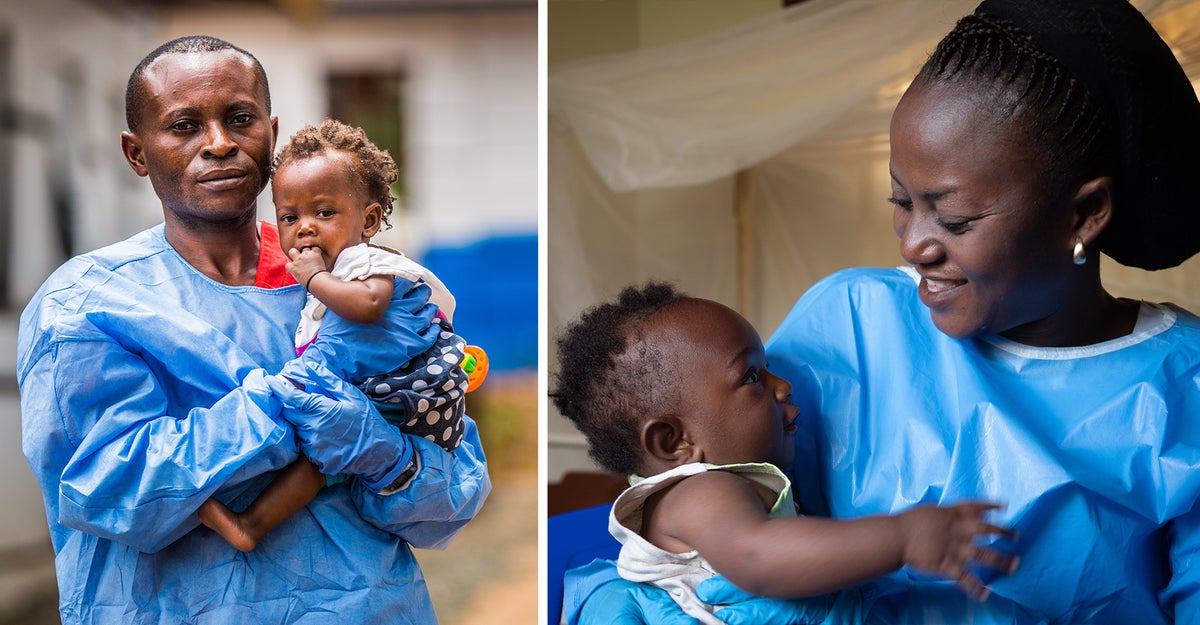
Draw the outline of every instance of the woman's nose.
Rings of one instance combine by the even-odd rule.
[[[907,209],[895,208],[893,220],[895,230],[900,240],[900,255],[908,264],[917,265],[934,263],[942,259],[944,250],[938,238],[934,219],[917,208]]]

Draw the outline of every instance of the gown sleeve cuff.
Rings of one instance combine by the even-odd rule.
[[[385,496],[392,495],[404,489],[410,485],[415,478],[419,471],[421,466],[420,457],[419,453],[412,453],[411,458],[407,464],[399,474],[389,483],[379,491],[380,495]]]

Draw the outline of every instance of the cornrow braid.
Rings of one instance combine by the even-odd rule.
[[[390,228],[389,216],[393,210],[394,199],[389,188],[399,177],[398,169],[392,156],[369,140],[363,130],[336,120],[327,120],[318,126],[308,125],[296,132],[276,156],[272,165],[272,174],[288,162],[305,158],[330,150],[345,152],[353,157],[356,164],[351,170],[351,179],[362,185],[361,189],[371,201],[379,202],[382,208],[382,222]]]
[[[639,322],[667,306],[685,298],[668,283],[650,283],[641,288],[629,287],[621,292],[615,302],[601,304],[585,311],[577,321],[569,325],[557,341],[559,368],[556,378],[556,388],[550,395],[559,412],[572,421],[588,440],[590,456],[605,470],[621,475],[635,474],[641,461],[640,425],[643,417],[659,406],[672,401],[675,392],[660,352],[640,341]]]
[[[1069,184],[1081,178],[1109,174],[1117,169],[1116,130],[1098,101],[1082,82],[1073,77],[1060,61],[1040,47],[1025,33],[1008,20],[977,12],[962,18],[951,32],[944,37],[918,74],[917,79],[934,82],[969,84],[974,88],[992,94],[1000,121],[1022,124],[1026,137],[1047,159],[1046,175],[1062,178],[1061,184]]]

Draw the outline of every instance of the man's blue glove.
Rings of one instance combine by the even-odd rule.
[[[723,577],[713,577],[697,585],[697,596],[703,602],[716,607],[715,615],[729,625],[808,625],[825,623],[827,617],[832,596],[828,595],[819,597],[791,600],[764,598],[743,591]]]
[[[326,312],[316,340],[305,349],[299,360],[310,370],[322,365],[335,375],[358,384],[370,376],[396,371],[411,359],[432,347],[441,329],[441,325],[433,323],[438,308],[429,302],[430,288],[423,283],[405,289],[406,280],[397,279],[391,302],[383,318],[378,322],[367,324],[352,323],[330,311]]]
[[[686,614],[666,591],[648,584],[640,584],[607,574],[613,569],[611,561],[593,560],[591,564],[567,571],[564,579],[569,594],[580,585],[580,577],[593,579],[604,578],[611,579],[590,590],[582,606],[573,606],[574,601],[564,601],[567,625],[701,625],[699,621]]]
[[[303,453],[326,474],[344,473],[357,475],[368,488],[377,492],[386,488],[410,466],[414,452],[403,434],[383,418],[360,390],[339,377],[319,362],[302,363],[297,359],[288,363],[278,375],[265,377],[272,392],[283,404],[282,416],[293,425]],[[306,387],[302,391],[292,382],[301,380]]]

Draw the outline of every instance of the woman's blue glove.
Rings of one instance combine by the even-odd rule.
[[[568,625],[699,625],[699,621],[683,612],[667,592],[654,586],[618,579],[603,584],[594,590],[576,613],[568,615]]]
[[[697,596],[703,602],[718,607],[714,614],[729,625],[805,625],[825,623],[832,597],[828,595],[804,599],[791,600],[764,598],[743,591],[723,577],[713,577],[697,585]]]
[[[377,492],[387,487],[409,466],[413,456],[413,451],[404,435],[382,417],[360,390],[342,379],[319,362],[304,364],[297,359],[288,363],[278,375],[265,377],[268,387],[283,404],[282,417],[293,425],[303,453],[326,474],[348,473],[358,476],[365,486]],[[292,380],[304,380],[307,389],[298,389]]]
[[[309,370],[322,365],[335,375],[358,384],[370,376],[392,372],[400,368],[412,358],[428,350],[437,338],[442,326],[433,322],[438,308],[429,302],[430,290],[426,284],[415,285],[402,279],[397,279],[390,304],[383,318],[378,322],[367,324],[352,323],[330,311],[326,312],[316,340],[305,349],[299,359]]]
[[[596,559],[588,564],[565,571],[563,579],[564,592],[563,603],[563,612],[568,625],[699,625],[697,620],[687,615],[665,591],[650,585],[631,582],[620,577],[613,561]]]

